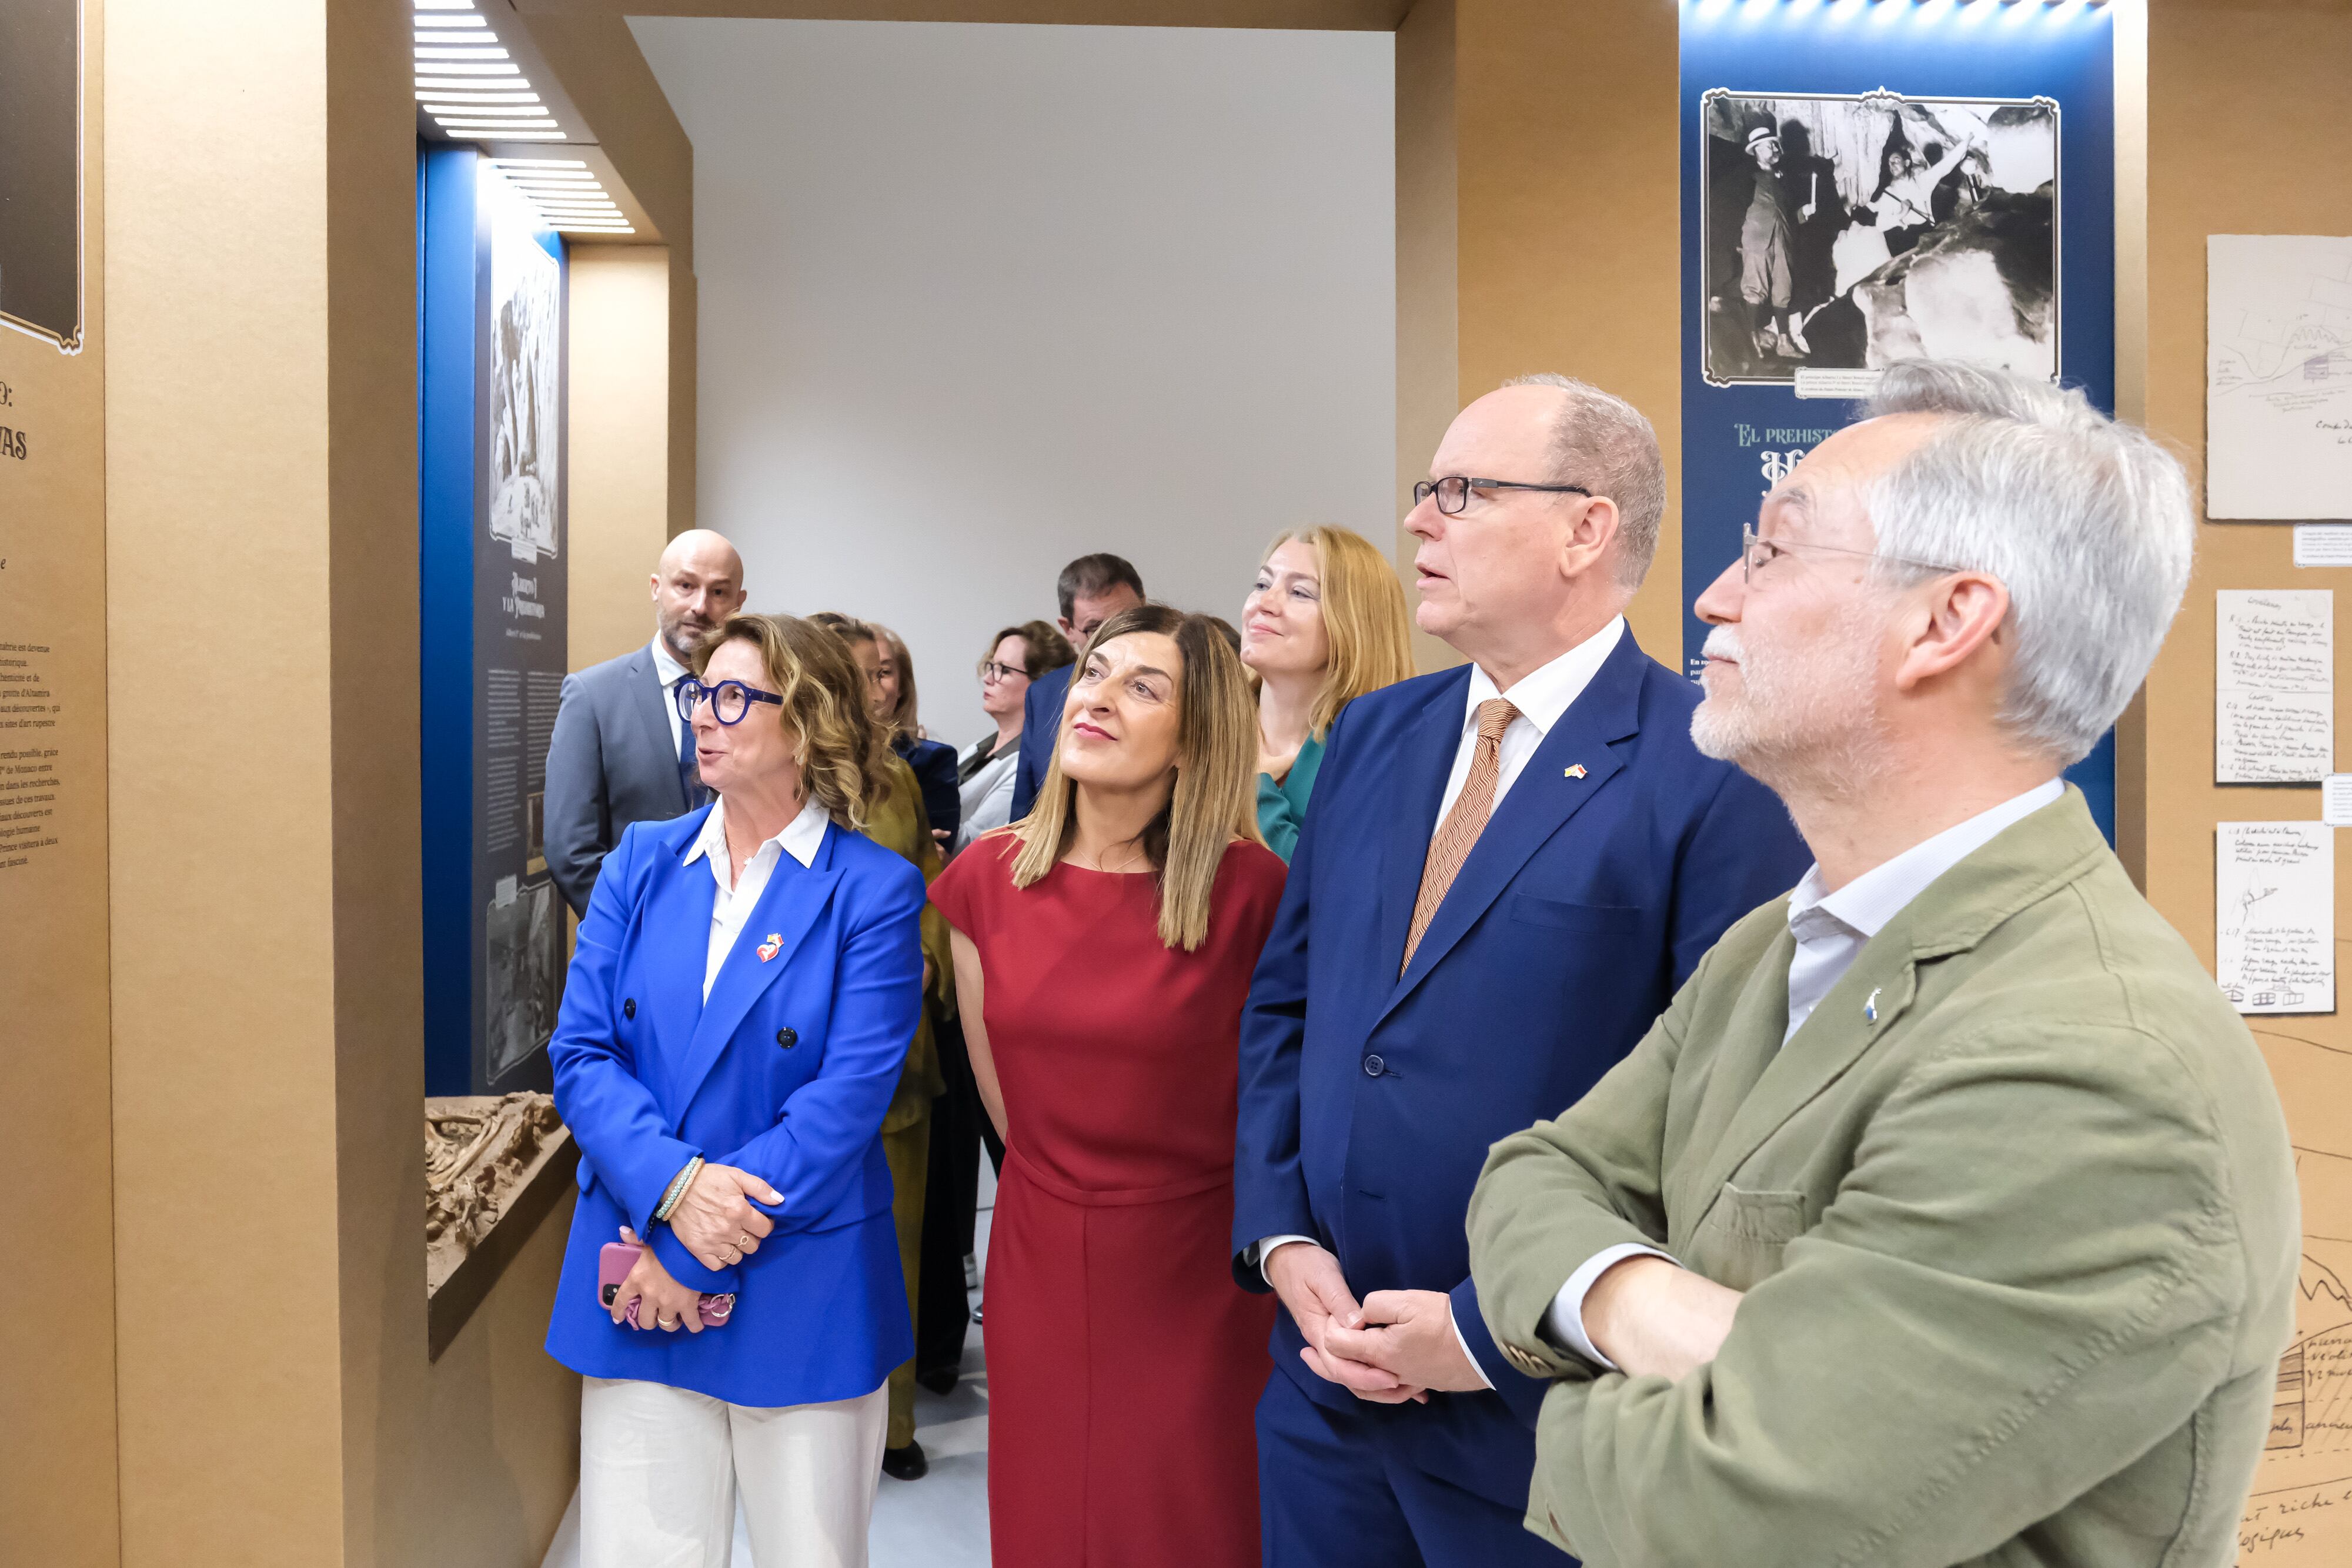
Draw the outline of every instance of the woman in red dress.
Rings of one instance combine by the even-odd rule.
[[[1228,1254],[1240,1014],[1286,870],[1258,839],[1255,805],[1255,716],[1238,657],[1208,619],[1149,605],[1116,615],[1097,632],[1069,689],[1054,762],[1030,817],[974,843],[933,883],[932,898],[950,924],[961,1005],[980,1092],[1008,1148],[993,1217],[986,1286],[990,1407],[989,1485],[993,1559],[1005,1568],[1255,1568],[1260,1559],[1254,1407],[1267,1377],[1271,1300],[1236,1288]]]

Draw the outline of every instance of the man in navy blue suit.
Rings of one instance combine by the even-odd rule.
[[[1116,554],[1099,553],[1078,558],[1064,568],[1057,583],[1058,628],[1074,647],[1082,650],[1087,639],[1113,614],[1146,602],[1140,578],[1133,565]],[[1036,676],[1026,694],[1010,820],[1015,823],[1025,818],[1040,788],[1051,759],[1074,664]]]
[[[1464,1213],[1490,1144],[1570,1106],[1635,1044],[1703,955],[1734,920],[1795,884],[1810,859],[1780,802],[1746,775],[1696,750],[1688,730],[1697,689],[1638,649],[1622,616],[1652,560],[1665,497],[1664,470],[1650,423],[1629,403],[1565,377],[1526,377],[1473,402],[1449,428],[1405,525],[1418,545],[1419,622],[1471,663],[1359,697],[1334,724],[1282,905],[1244,1014],[1234,1242],[1237,1281],[1280,1295],[1273,1374],[1257,1412],[1265,1552],[1268,1563],[1416,1568],[1562,1562],[1523,1527],[1543,1383],[1513,1368],[1485,1329],[1469,1274]]]

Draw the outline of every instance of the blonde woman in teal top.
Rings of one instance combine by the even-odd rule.
[[[1402,584],[1386,556],[1363,537],[1343,528],[1322,526],[1279,535],[1263,560],[1243,613],[1241,659],[1253,676],[1258,702],[1258,817],[1265,841],[1288,862],[1303,824],[1329,726],[1353,697],[1414,675],[1410,649],[1410,620]]]

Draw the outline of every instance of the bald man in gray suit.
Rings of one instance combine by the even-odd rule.
[[[675,685],[688,674],[696,644],[742,607],[746,598],[741,561],[733,545],[716,532],[695,528],[671,540],[650,580],[657,633],[647,645],[566,677],[550,745],[545,784],[546,853],[552,878],[575,912],[583,914],[604,857],[631,821],[675,818],[709,800],[695,771],[691,731],[678,717],[674,700]]]

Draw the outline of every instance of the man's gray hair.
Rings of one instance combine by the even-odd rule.
[[[1881,555],[1990,573],[2008,588],[2016,653],[1999,718],[2021,741],[2066,765],[2084,758],[2122,713],[2148,671],[2183,597],[2192,565],[2196,514],[2181,464],[2145,432],[2108,419],[2080,392],[2004,371],[1922,360],[1891,366],[1863,410],[1866,417],[1921,413],[1945,416],[1932,434],[1872,487],[1869,507]],[[1875,570],[1885,580],[1916,580],[1916,571],[1883,559]]]
[[[1623,588],[1639,589],[1654,554],[1666,500],[1666,476],[1655,433],[1649,420],[1629,402],[1577,379],[1548,372],[1519,376],[1503,383],[1506,387],[1545,386],[1569,394],[1554,430],[1555,469],[1550,482],[1576,484],[1613,501],[1620,517],[1617,576]]]

